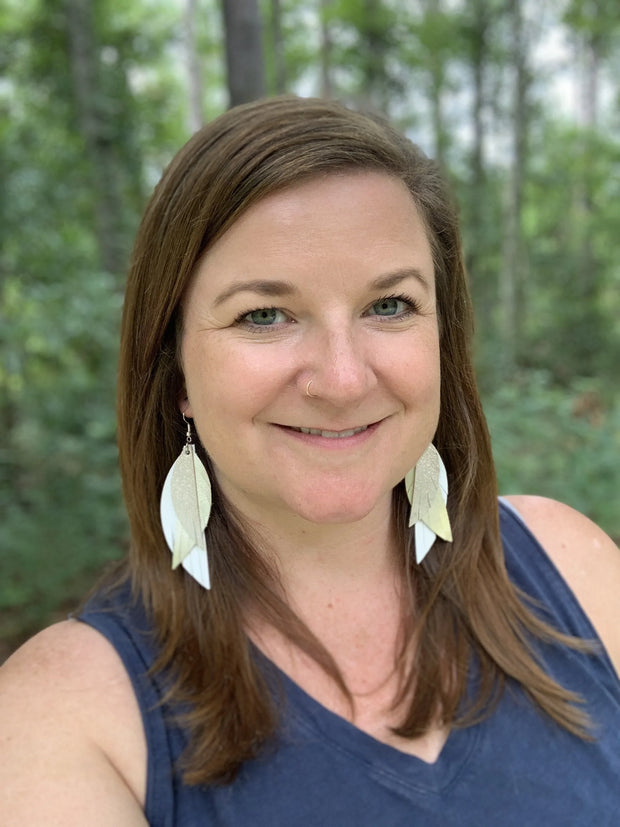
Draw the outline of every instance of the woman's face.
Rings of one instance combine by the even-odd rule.
[[[439,415],[440,393],[439,340],[433,265],[428,238],[413,201],[403,182],[382,173],[356,172],[329,175],[271,194],[250,208],[204,255],[185,300],[181,356],[188,400],[180,406],[194,421],[199,436],[214,465],[219,484],[229,499],[246,517],[264,525],[294,523],[346,523],[374,516],[384,520],[390,514],[392,489],[414,465],[434,435]]]

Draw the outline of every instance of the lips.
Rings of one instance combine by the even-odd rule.
[[[291,429],[301,433],[315,435],[331,439],[340,439],[350,437],[367,430],[368,426],[362,426],[357,428],[339,431],[325,430],[312,428],[296,427],[292,427]]]

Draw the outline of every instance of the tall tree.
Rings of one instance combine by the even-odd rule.
[[[287,88],[287,81],[286,60],[282,21],[282,9],[281,0],[271,0],[270,8],[271,12],[271,49],[273,57],[274,67],[274,89],[277,94],[281,94],[285,92]]]
[[[324,0],[320,7],[323,28],[321,58],[322,85],[334,93],[352,101],[362,108],[370,108],[389,114],[394,97],[403,90],[390,59],[397,41],[396,33],[397,13],[385,0],[362,0],[354,2]],[[338,83],[333,82],[337,70]]]
[[[601,76],[606,59],[612,54],[618,55],[617,46],[617,38],[620,33],[620,19],[617,0],[569,0],[563,17],[570,29],[577,53],[577,66],[579,67],[581,91],[580,99],[582,124],[589,130],[598,126],[600,101]]]
[[[572,233],[568,243],[572,252],[569,272],[574,303],[573,313],[563,313],[565,341],[569,340],[573,359],[584,373],[596,373],[601,362],[602,354],[608,347],[608,327],[605,323],[606,287],[605,246],[599,242],[602,215],[601,204],[600,166],[606,148],[602,139],[601,94],[605,72],[620,30],[620,19],[616,0],[569,0],[564,18],[569,27],[577,72],[579,127],[573,149],[573,168],[567,195]]]
[[[502,263],[500,278],[500,310],[504,351],[504,367],[509,369],[515,366],[520,316],[519,302],[522,296],[525,263],[522,226],[523,199],[528,129],[528,93],[530,85],[530,75],[522,0],[508,0],[508,8],[511,27],[511,109],[510,113],[511,135],[511,148],[509,174],[505,197]]]
[[[197,44],[197,35],[198,25],[197,20],[198,0],[185,0],[184,15],[184,46],[187,72],[189,96],[188,118],[189,128],[192,133],[198,130],[204,121],[203,111],[204,89],[201,64]]]
[[[423,0],[424,15],[418,27],[418,36],[424,55],[427,95],[430,108],[433,139],[433,155],[442,167],[446,167],[447,134],[444,115],[446,77],[450,46],[453,41],[451,20],[443,8],[441,0]]]
[[[75,8],[63,0],[3,5],[0,32],[0,168],[3,180],[0,201],[0,413],[3,460],[0,464],[0,547],[13,550],[0,561],[0,637],[36,630],[45,611],[77,600],[105,560],[119,554],[125,538],[114,444],[114,382],[121,297],[120,275],[144,199],[142,184],[145,169],[151,182],[184,136],[184,103],[165,45],[170,40],[171,13],[162,0],[152,0],[145,6],[102,0],[80,3],[77,21],[69,12]],[[106,225],[97,219],[101,199],[109,195],[115,211]],[[101,226],[114,235],[110,246]]]
[[[266,88],[263,48],[263,33],[262,20],[257,0],[222,0],[222,5],[225,33],[225,47],[229,103],[231,107],[243,103],[265,96]]]
[[[592,302],[596,300],[597,284],[596,276],[597,264],[591,240],[591,227],[594,210],[592,177],[589,173],[593,166],[596,143],[595,134],[599,121],[601,75],[604,62],[612,47],[614,33],[620,30],[617,4],[608,0],[571,0],[564,17],[571,28],[576,50],[576,62],[579,67],[581,138],[581,173],[578,179],[574,202],[574,207],[579,219],[576,225],[579,232],[579,279],[578,290],[582,299]]]
[[[466,225],[468,238],[467,251],[467,264],[478,304],[487,319],[490,314],[490,293],[484,271],[484,253],[486,237],[488,195],[487,191],[485,110],[487,105],[486,77],[489,63],[491,17],[488,0],[474,0],[469,5],[463,22],[468,61],[471,68],[472,88],[472,143],[470,169],[468,185],[468,209],[466,217]]]
[[[122,231],[119,225],[120,212],[120,200],[117,182],[117,167],[115,163],[115,149],[111,138],[102,85],[100,61],[101,49],[95,35],[95,4],[78,0],[64,0],[64,8],[78,127],[83,141],[88,162],[93,191],[96,195],[94,203],[95,211],[95,222],[102,268],[111,273],[120,273],[124,268],[125,252],[122,240]]]
[[[321,96],[328,98],[333,96],[334,90],[334,85],[332,77],[333,67],[333,45],[331,29],[331,16],[333,12],[333,0],[320,0],[319,4],[320,26],[320,47],[319,51],[320,67],[320,92]]]

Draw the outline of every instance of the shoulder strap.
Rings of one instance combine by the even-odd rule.
[[[132,599],[129,583],[109,595],[97,595],[88,602],[77,618],[96,629],[108,640],[118,653],[131,680],[141,713],[147,744],[148,758],[145,815],[150,825],[171,825],[174,797],[174,765],[182,749],[182,738],[180,730],[173,728],[166,720],[167,709],[163,704],[165,685],[162,677],[150,672],[156,657],[156,648],[153,635],[142,607]]]

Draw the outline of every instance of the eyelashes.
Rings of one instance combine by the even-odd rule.
[[[273,307],[262,307],[240,314],[235,320],[235,324],[242,324],[253,327],[271,327],[277,323],[281,323],[289,318],[286,313],[279,308]],[[286,318],[278,319],[278,315]]]
[[[371,304],[369,310],[376,309],[382,311],[373,314],[382,318],[395,318],[402,319],[414,313],[418,313],[422,310],[419,304],[413,297],[402,294],[395,295],[392,294],[381,297]],[[396,312],[398,303],[404,305],[404,309]],[[368,311],[364,315],[371,315]]]
[[[419,302],[413,297],[403,294],[390,294],[377,298],[363,313],[363,317],[374,317],[388,322],[392,320],[399,321],[420,313],[421,309]],[[259,333],[274,329],[287,322],[294,323],[295,319],[283,309],[273,306],[260,306],[253,309],[244,311],[235,318],[234,325]]]

